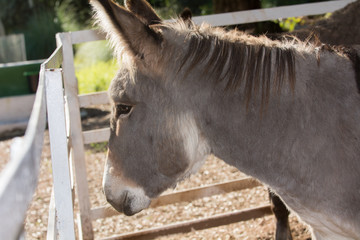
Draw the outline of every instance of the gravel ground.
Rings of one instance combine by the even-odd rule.
[[[120,215],[105,219],[100,219],[93,222],[95,238],[99,239],[108,236],[159,226],[166,224],[201,218],[217,214],[263,205],[269,203],[267,191],[265,187],[256,187],[256,188],[208,197],[191,202],[184,202],[145,210],[135,216],[129,217]],[[46,136],[43,151],[38,185],[25,220],[26,239],[46,239],[48,211],[52,185],[52,177],[51,162],[48,136]],[[275,224],[273,215],[262,218],[256,219],[220,227],[186,233],[156,238],[161,240],[170,239],[273,239]],[[241,178],[245,176],[235,168],[228,165],[211,155],[199,172],[176,186],[175,191]],[[86,146],[86,159],[91,206],[96,207],[102,206],[106,202],[101,190],[101,185],[104,162],[105,158],[104,145]],[[83,120],[83,128],[87,129],[96,125],[95,128],[107,124],[107,109],[100,108],[86,111],[88,117]],[[293,214],[290,221],[294,239],[304,240],[311,239],[307,229]],[[3,169],[10,155],[9,149],[12,139],[0,141],[0,170]]]

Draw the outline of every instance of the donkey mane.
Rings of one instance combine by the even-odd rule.
[[[199,26],[192,24],[190,28],[179,21],[177,25],[169,25],[179,31],[185,31],[187,41],[189,46],[184,56],[181,61],[179,71],[183,69],[188,75],[197,65],[202,64],[203,71],[202,75],[211,76],[215,83],[219,83],[226,80],[225,87],[225,91],[234,91],[238,89],[243,85],[243,90],[246,106],[248,106],[252,96],[261,93],[261,107],[266,106],[269,100],[271,90],[280,93],[285,82],[288,81],[291,91],[294,91],[295,85],[295,70],[294,43],[301,42],[295,38],[283,42],[277,41],[273,41],[264,36],[254,37],[248,34],[236,30],[228,31],[218,28],[214,28],[204,24]],[[302,49],[308,51],[309,46],[302,44]]]
[[[277,40],[272,40],[264,35],[257,37],[252,36],[244,32],[236,30],[227,31],[222,28],[217,28],[204,24],[197,26],[192,22],[179,20],[174,23],[164,23],[163,26],[185,34],[185,38],[189,46],[184,56],[181,60],[179,71],[183,70],[188,74],[197,66],[201,64],[203,70],[202,74],[211,77],[217,83],[221,82],[226,80],[225,87],[225,91],[233,91],[239,89],[243,84],[243,92],[247,108],[253,95],[261,93],[261,110],[268,105],[271,90],[275,93],[280,94],[286,82],[289,86],[291,91],[294,92],[296,79],[295,72],[295,53],[304,53],[315,54],[319,64],[320,62],[320,52],[325,51],[331,52],[352,59],[345,47],[341,48],[323,44],[319,41],[315,34],[311,34],[304,42],[293,36],[287,35],[283,36]]]
[[[318,39],[315,34],[311,34],[304,42],[295,37],[290,35],[281,37],[276,40],[272,40],[265,36],[255,37],[243,32],[235,30],[227,31],[222,28],[212,27],[206,24],[196,25],[189,19],[182,20],[181,18],[171,22],[158,24],[149,26],[149,28],[159,26],[170,29],[177,33],[185,35],[185,41],[188,42],[188,47],[185,53],[180,60],[180,65],[178,72],[182,70],[188,74],[197,66],[201,65],[203,70],[202,74],[214,80],[215,84],[225,81],[225,91],[234,91],[242,87],[245,103],[248,108],[251,98],[259,93],[261,94],[261,108],[266,107],[269,101],[271,90],[275,93],[280,94],[283,87],[287,82],[291,91],[294,92],[296,79],[295,74],[295,54],[315,54],[319,64],[320,60],[320,52],[326,51],[349,58],[353,62],[359,91],[360,93],[360,59],[354,50],[344,47],[338,47],[322,44]],[[138,57],[132,55],[130,50],[125,47],[125,40],[118,34],[114,34],[119,31],[113,25],[109,23],[108,17],[105,13],[100,11],[93,15],[96,21],[106,33],[114,50],[118,60],[120,68],[126,71],[131,79],[135,78],[135,74],[136,65],[133,61]]]

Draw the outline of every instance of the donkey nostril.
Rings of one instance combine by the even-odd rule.
[[[131,216],[135,214],[136,213],[138,212],[134,211],[133,210],[130,202],[129,193],[127,190],[124,194],[123,205],[123,213],[128,216]]]
[[[106,197],[107,202],[113,206],[115,203],[113,199],[108,197]]]
[[[117,203],[114,199],[110,198],[106,198],[107,202],[117,211],[119,212],[123,212],[122,206],[121,206],[118,204]]]
[[[128,191],[126,191],[123,193],[123,197],[122,204],[125,205],[128,197]]]
[[[119,212],[124,212],[124,204],[126,204],[127,199],[128,191],[124,191],[119,198],[113,196],[115,195],[113,195],[107,192],[105,195],[107,201],[113,208]]]

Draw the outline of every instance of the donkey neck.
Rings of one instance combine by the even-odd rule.
[[[308,43],[304,43],[295,39],[282,42],[270,40],[264,37],[260,38],[254,38],[247,35],[236,35],[232,38],[215,34],[211,35],[200,31],[196,34],[187,35],[188,48],[185,52],[178,76],[185,76],[177,85],[185,90],[181,91],[191,96],[188,108],[195,107],[197,113],[198,123],[202,133],[208,141],[214,154],[230,164],[235,166],[246,173],[256,177],[265,182],[275,176],[282,169],[296,168],[299,163],[300,159],[295,157],[293,161],[299,161],[289,166],[288,159],[296,134],[301,134],[304,122],[308,124],[306,117],[320,105],[315,106],[311,110],[312,102],[321,101],[329,103],[329,99],[344,99],[348,96],[347,92],[356,92],[356,84],[339,81],[339,79],[347,79],[353,81],[353,76],[343,76],[353,74],[352,66],[348,59],[335,51],[318,48]],[[262,106],[267,110],[261,114]],[[338,104],[337,100],[329,105]],[[314,120],[314,125],[319,123]]]
[[[302,158],[289,159],[293,157],[291,152],[297,141],[297,136],[301,135],[308,118],[310,118],[313,110],[309,106],[315,101],[321,101],[336,94],[339,99],[346,98],[345,92],[356,92],[355,82],[351,83],[338,82],[338,79],[342,79],[344,75],[351,74],[351,64],[346,59],[327,53],[319,66],[316,53],[306,53],[294,52],[294,63],[296,67],[296,81],[293,92],[288,85],[284,85],[277,94],[272,91],[266,110],[261,112],[262,101],[261,91],[253,95],[247,107],[244,92],[245,84],[233,91],[223,91],[226,84],[226,79],[216,87],[207,87],[208,98],[202,103],[197,104],[198,120],[201,131],[209,143],[212,153],[245,173],[253,176],[270,185],[275,186],[286,184],[278,181],[279,170],[283,175],[289,174],[288,178],[284,176],[285,181],[292,178],[294,174],[303,174],[299,169],[300,164],[312,164],[304,162]],[[347,89],[342,96],[335,90],[344,88],[343,84],[348,84]],[[308,91],[308,85],[316,84],[312,91]],[[276,75],[276,69],[272,66],[271,71],[272,76]],[[335,61],[339,63],[343,69],[336,69]],[[330,70],[330,76],[324,70]],[[331,84],[328,90],[325,84]],[[326,90],[321,96],[316,95]],[[270,86],[275,83],[271,81]]]

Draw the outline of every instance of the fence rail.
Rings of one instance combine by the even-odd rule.
[[[295,5],[261,9],[235,12],[218,14],[211,15],[205,16],[194,17],[193,20],[196,24],[200,24],[205,22],[213,26],[223,26],[256,22],[266,21],[291,17],[305,16],[312,15],[317,15],[335,11],[344,7],[348,4],[357,0],[334,0],[336,1],[318,2],[320,3],[301,4]]]
[[[0,239],[18,239],[23,233],[23,224],[25,217],[26,211],[32,199],[32,197],[37,185],[40,163],[46,125],[45,70],[51,68],[60,66],[58,63],[62,61],[62,56],[59,49],[56,49],[50,58],[42,64],[39,77],[39,83],[27,129],[23,138],[15,138],[11,146],[11,151],[10,160],[0,175],[0,216],[2,216],[0,219]]]
[[[23,223],[26,211],[36,187],[45,130],[47,111],[49,118],[49,129],[53,169],[54,185],[49,212],[49,219],[47,239],[75,239],[73,202],[74,198],[74,181],[77,185],[77,196],[79,200],[78,233],[80,239],[93,239],[92,221],[96,219],[114,215],[113,211],[108,212],[103,207],[92,209],[90,207],[84,156],[84,144],[108,140],[109,134],[109,129],[104,129],[81,132],[81,125],[79,108],[92,105],[109,103],[106,92],[78,96],[73,57],[73,44],[106,39],[104,35],[95,30],[87,30],[70,33],[61,33],[56,36],[58,45],[52,56],[41,65],[39,84],[33,108],[27,130],[23,139],[16,138],[12,144],[10,161],[0,175],[0,216],[7,216],[0,218],[0,239],[16,239],[23,235]],[[337,0],[332,1],[266,9],[220,14],[192,18],[197,23],[206,22],[215,26],[229,25],[268,20],[279,18],[319,14],[335,11],[356,0]],[[270,214],[269,206],[261,206],[254,209],[248,209],[204,219],[181,223],[108,238],[108,239],[123,238],[133,238],[140,239],[157,235],[188,231],[192,228],[199,229],[262,216]],[[194,189],[162,196],[153,202],[152,207],[166,204],[187,199],[193,199],[223,192],[257,186],[259,183],[249,178],[221,184]]]
[[[16,138],[11,147],[11,152],[10,161],[1,173],[0,180],[0,216],[4,216],[0,218],[0,235],[1,239],[17,239],[22,234],[23,228],[23,223],[27,209],[37,185],[41,154],[43,145],[44,133],[46,125],[46,104],[45,97],[44,74],[45,65],[49,63],[49,60],[42,64],[38,88],[28,126],[24,138]]]

